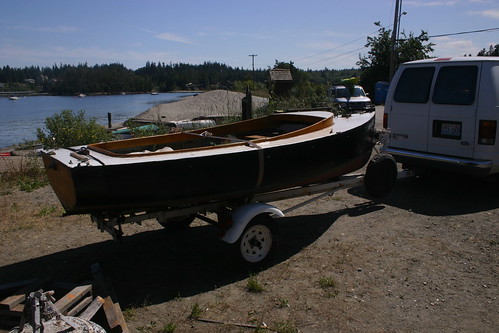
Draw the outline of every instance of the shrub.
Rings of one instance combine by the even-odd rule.
[[[85,119],[85,112],[82,110],[75,114],[72,110],[64,110],[59,113],[57,113],[50,117],[47,117],[45,121],[45,131],[37,127],[37,138],[45,148],[66,147],[105,141],[109,140],[110,136],[105,128],[97,123],[95,118],[89,119]]]

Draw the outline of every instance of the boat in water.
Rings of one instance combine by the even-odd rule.
[[[155,136],[99,143],[76,147],[42,150],[43,161],[51,184],[67,214],[89,213],[110,216],[120,216],[125,213],[144,211],[162,211],[219,201],[246,202],[256,194],[325,182],[363,167],[369,159],[374,145],[374,112],[337,117],[333,113],[321,111],[278,113],[259,118],[209,128]]]

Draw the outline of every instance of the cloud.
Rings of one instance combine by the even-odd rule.
[[[167,32],[165,33],[161,33],[156,36],[158,39],[169,41],[182,43],[187,44],[192,44],[192,42],[185,38],[177,35],[173,33],[169,33]]]
[[[499,9],[488,9],[490,10],[486,10],[475,12],[470,12],[470,14],[474,15],[478,15],[494,19],[499,19]]]
[[[461,56],[470,54],[472,55],[476,55],[480,49],[479,47],[475,46],[471,40],[463,39],[457,39],[450,37],[446,36],[444,37],[439,37],[434,39],[436,44],[434,47],[434,51],[433,55],[440,56]]]

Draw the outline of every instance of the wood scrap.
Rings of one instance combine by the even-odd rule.
[[[63,314],[67,314],[69,308],[79,301],[81,298],[91,291],[92,287],[92,285],[82,285],[84,286],[79,286],[75,288],[68,293],[54,304],[59,311]]]
[[[79,318],[86,320],[91,320],[97,312],[103,305],[105,301],[102,297],[98,296],[96,296],[96,297],[83,313],[79,314]]]
[[[98,263],[96,263],[91,266],[92,273],[98,290],[100,295],[104,297],[105,300],[103,308],[109,325],[113,332],[119,332],[128,333],[129,330],[118,302],[117,297],[112,286],[105,277]]]
[[[38,279],[19,290],[13,295],[6,298],[0,301],[0,310],[12,310],[16,306],[22,303],[26,299],[26,295],[30,292],[36,290],[40,288],[51,280],[51,278],[46,278],[42,279]]]
[[[54,308],[64,315],[90,321],[95,317],[95,323],[100,325],[107,326],[110,332],[121,333],[128,333],[129,330],[112,286],[103,274],[98,263],[92,266],[93,281],[77,284],[69,282],[52,282],[50,278],[42,279],[29,279],[0,285],[0,328],[11,328],[19,325],[25,316],[25,305],[27,297],[31,292],[47,290],[56,290],[58,294],[62,291],[64,296],[54,302]],[[98,296],[95,290],[101,292],[104,297]],[[97,315],[101,307],[103,316]]]

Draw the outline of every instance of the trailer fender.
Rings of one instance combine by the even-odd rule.
[[[232,244],[236,242],[239,238],[250,221],[255,217],[261,214],[268,214],[275,218],[280,217],[284,217],[284,213],[277,208],[271,205],[263,203],[251,203],[240,207],[235,210],[232,214],[232,218],[233,222],[231,226],[220,239],[227,243]]]

